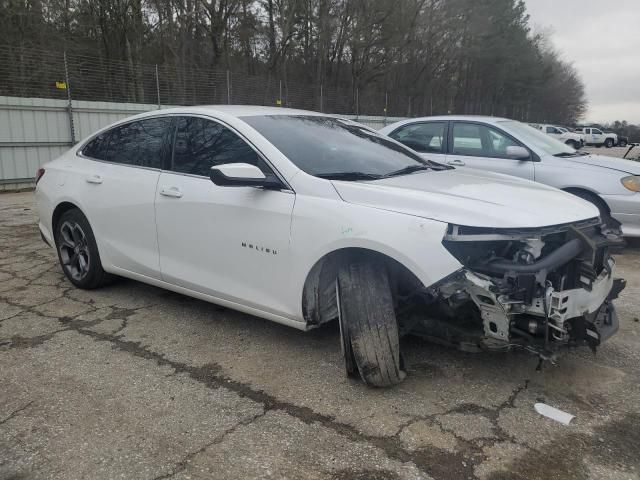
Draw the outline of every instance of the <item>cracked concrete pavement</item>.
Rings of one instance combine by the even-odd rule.
[[[54,251],[42,243],[36,225],[33,193],[0,194],[0,478],[116,478],[157,479],[163,478],[446,479],[640,479],[640,255],[638,242],[617,257],[620,275],[628,279],[628,287],[617,302],[622,330],[594,356],[586,349],[564,354],[558,366],[536,371],[537,359],[522,353],[496,354],[465,354],[408,337],[402,343],[410,374],[404,384],[389,390],[374,390],[344,376],[336,325],[305,333],[150,286],[123,279],[101,290],[83,291],[73,288],[63,277]],[[568,427],[536,414],[532,407],[539,400],[577,415]]]

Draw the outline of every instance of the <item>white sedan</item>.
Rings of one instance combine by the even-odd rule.
[[[354,122],[310,112],[278,108],[227,106],[160,110],[126,119],[96,133],[38,171],[36,191],[42,238],[56,248],[62,268],[72,285],[89,290],[105,284],[115,275],[131,278],[305,330],[339,319],[346,370],[374,386],[390,386],[404,379],[398,338],[410,332],[470,350],[523,348],[548,359],[563,345],[587,345],[594,348],[617,330],[617,318],[611,301],[625,285],[614,277],[615,264],[606,247],[617,241],[602,229],[596,207],[570,194],[532,182],[495,174],[464,171],[425,160],[404,146]]]
[[[618,228],[620,223],[624,235],[630,237],[640,237],[640,162],[580,152],[526,124],[505,118],[474,116],[452,116],[414,118],[394,123],[383,128],[380,132],[412,148],[425,158],[455,166],[464,166],[482,170],[507,174],[559,188],[587,200],[597,207],[603,220],[613,228]]]

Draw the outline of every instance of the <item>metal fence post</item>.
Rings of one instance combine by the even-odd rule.
[[[356,120],[358,120],[359,114],[359,88],[356,88]]]
[[[159,80],[158,67],[158,66],[159,65],[155,64],[155,71],[156,83],[157,99],[158,109],[162,108],[161,107],[160,90]]]
[[[282,80],[279,80],[279,106],[283,107],[282,96]]]
[[[385,101],[384,114],[384,118],[383,122],[385,127],[387,124],[387,119],[388,111],[387,113],[388,107],[388,93],[385,89]]]
[[[323,85],[321,82],[320,87],[320,111],[322,114],[323,110]]]
[[[67,108],[69,120],[70,136],[71,142],[73,146],[76,142],[75,129],[74,125],[73,112],[72,99],[70,85],[69,80],[68,65],[66,51],[64,51],[63,54],[65,75],[65,79],[67,95],[68,104]]]
[[[231,89],[230,76],[230,72],[227,68],[226,72],[226,76],[227,96],[227,104],[231,104]]]

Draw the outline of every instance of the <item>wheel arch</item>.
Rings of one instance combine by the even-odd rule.
[[[586,188],[578,187],[567,187],[562,189],[564,191],[572,194],[582,198],[586,196],[593,200],[595,204],[596,203],[604,208],[606,212],[610,214],[611,210],[607,203],[605,202],[599,194],[593,191]]]
[[[51,224],[52,232],[55,232],[58,222],[61,216],[67,211],[74,209],[78,210],[88,219],[86,215],[82,209],[76,204],[69,201],[62,201],[56,205],[52,213],[52,218]],[[55,242],[55,235],[54,240]]]
[[[322,324],[337,317],[335,282],[339,267],[347,262],[360,259],[364,259],[382,262],[386,265],[392,287],[395,291],[411,288],[421,288],[425,287],[416,274],[396,259],[384,253],[365,247],[343,247],[328,252],[318,259],[308,273],[305,279],[302,295],[302,310],[303,316],[308,325],[313,326]]]

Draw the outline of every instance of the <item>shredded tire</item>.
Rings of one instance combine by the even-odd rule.
[[[360,376],[367,385],[378,387],[388,387],[400,383],[407,375],[401,370],[398,328],[390,285],[386,269],[382,262],[353,262],[341,268],[338,274],[338,295],[341,336],[347,372],[352,368],[351,358],[345,356],[352,353]]]

